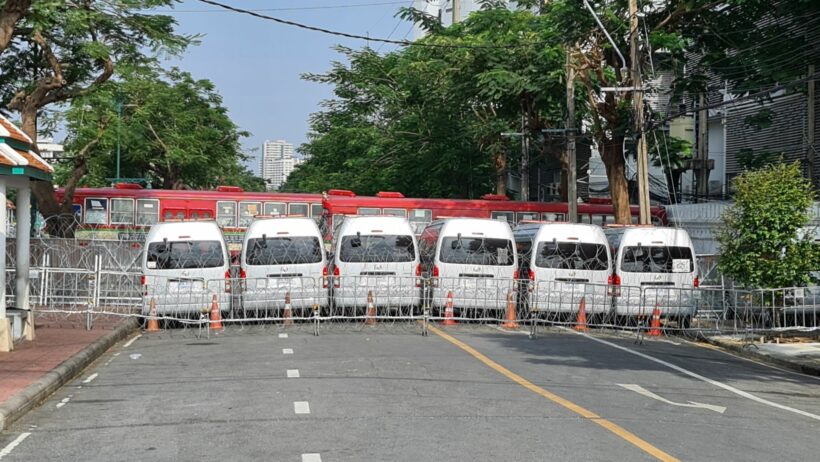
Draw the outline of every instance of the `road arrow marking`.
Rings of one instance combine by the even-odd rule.
[[[679,403],[671,401],[656,394],[636,384],[616,384],[619,386],[626,389],[668,404],[681,407],[700,408],[711,410],[715,412],[723,414],[726,409],[726,407],[701,403],[690,401],[687,403]]]

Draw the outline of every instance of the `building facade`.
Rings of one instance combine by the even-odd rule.
[[[265,180],[267,189],[272,191],[277,190],[285,183],[288,177],[295,167],[300,163],[298,159],[294,158],[294,154],[293,145],[283,140],[277,140],[275,141],[266,141],[263,145],[263,150],[261,170],[263,180]]]
[[[39,138],[37,144],[40,155],[40,157],[50,165],[54,166],[64,155],[64,145],[56,143],[50,138]]]

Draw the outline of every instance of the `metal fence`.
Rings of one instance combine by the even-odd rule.
[[[528,329],[532,335],[545,326],[626,330],[639,335],[656,333],[695,336],[726,334],[757,334],[817,331],[820,318],[820,287],[755,290],[729,289],[701,258],[698,263],[705,283],[698,288],[676,288],[661,286],[630,287],[601,284],[488,277],[474,278],[403,277],[390,275],[240,278],[206,280],[180,277],[151,278],[145,285],[139,267],[141,244],[112,241],[82,241],[67,239],[36,239],[32,240],[30,301],[37,312],[69,316],[84,316],[89,329],[99,317],[140,317],[143,321],[158,320],[161,328],[209,328],[216,324],[302,328],[318,332],[324,329],[360,328],[377,323],[425,332],[427,323],[458,324],[465,326],[493,325]],[[14,270],[7,270],[7,294],[13,304]],[[13,268],[13,242],[9,242],[7,268]]]

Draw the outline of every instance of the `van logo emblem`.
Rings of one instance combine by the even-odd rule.
[[[281,271],[284,272],[288,271],[288,267],[284,266],[282,268],[281,266]]]
[[[377,269],[382,269],[382,265],[380,264],[376,264],[375,267]]]
[[[473,271],[480,271],[481,267],[480,269],[480,266],[474,266],[473,269]]]
[[[182,270],[182,274],[183,276],[187,276],[191,273],[189,271],[185,270],[183,272]]]
[[[659,274],[655,276],[655,280],[659,281],[662,280],[663,276]]]
[[[569,274],[569,276],[573,277],[576,276],[576,272],[575,271],[571,271]]]

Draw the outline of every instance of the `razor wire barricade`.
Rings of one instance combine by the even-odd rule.
[[[654,332],[692,336],[731,335],[771,335],[817,331],[820,320],[820,288],[810,287],[747,290],[726,288],[722,283],[703,284],[698,288],[677,288],[659,285],[627,286],[570,281],[557,281],[504,278],[494,274],[472,277],[401,276],[375,273],[335,277],[331,274],[313,277],[288,274],[245,279],[235,270],[229,278],[201,279],[186,277],[180,272],[166,277],[143,278],[140,265],[143,248],[139,243],[118,241],[59,239],[33,239],[31,245],[30,301],[35,311],[64,316],[81,316],[89,329],[97,318],[135,316],[145,321],[156,319],[163,328],[212,327],[217,321],[226,326],[267,326],[275,328],[299,328],[317,333],[322,329],[361,329],[375,324],[422,332],[427,322],[445,325],[521,327],[536,335],[538,329],[550,327],[614,329],[637,334]],[[9,305],[14,303],[14,250],[7,252],[7,293]]]

